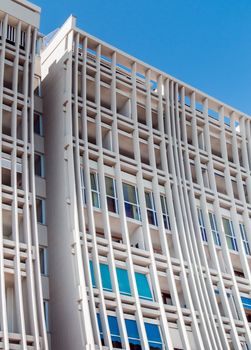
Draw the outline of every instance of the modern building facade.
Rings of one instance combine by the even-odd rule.
[[[49,297],[48,278],[44,278],[43,284],[40,275],[40,256],[47,243],[46,227],[38,223],[36,218],[40,219],[42,197],[45,197],[45,181],[38,169],[42,166],[42,160],[38,159],[43,154],[43,139],[34,134],[34,125],[37,131],[37,115],[41,115],[42,109],[42,99],[38,95],[40,83],[40,59],[37,55],[37,43],[40,14],[40,8],[22,0],[3,0],[0,4],[0,135],[1,154],[0,163],[1,170],[0,217],[0,349],[48,349],[47,333],[44,312],[48,310],[47,301]],[[42,265],[46,262],[41,260]]]
[[[3,0],[0,4],[0,123],[1,127],[0,286],[0,349],[47,349],[58,350],[131,349],[210,350],[251,349],[251,136],[250,117],[235,109],[103,42],[78,28],[75,17],[69,17],[62,27],[45,38],[38,34],[40,9],[24,0]]]
[[[47,191],[47,212],[49,255],[52,349],[110,349],[114,348],[133,349],[251,349],[250,314],[251,307],[250,244],[251,220],[251,188],[250,184],[251,154],[250,118],[233,108],[91,36],[77,27],[75,17],[70,17],[47,44],[41,55],[43,97],[44,102],[45,140]]]

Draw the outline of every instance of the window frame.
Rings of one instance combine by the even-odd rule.
[[[122,348],[122,342],[120,333],[119,328],[117,317],[112,315],[108,315],[108,322],[110,334],[112,342],[112,343],[116,342],[121,344],[121,347],[119,348]],[[114,332],[114,329],[112,329],[111,325],[115,326],[116,329],[118,334],[112,333],[113,330]],[[118,348],[119,347],[115,347],[113,343],[114,348]],[[115,321],[112,321],[113,320]]]
[[[213,234],[214,242],[217,246],[221,246],[220,234],[217,226],[217,223],[215,214],[213,212],[209,212],[209,218],[211,230]],[[212,217],[212,221],[211,219]]]
[[[135,272],[135,277],[137,289],[139,297],[139,298],[143,300],[154,301],[153,294],[150,281],[149,280],[149,274],[136,271]],[[140,284],[140,280],[137,277],[137,276],[141,278],[145,277],[144,278],[148,286],[149,291],[151,295],[151,296],[142,295],[142,293],[140,293],[141,288],[139,288]]]
[[[39,246],[39,255],[40,267],[40,271],[41,275],[46,276],[48,276],[48,248],[43,246]]]
[[[42,97],[42,90],[41,79],[38,75],[34,75],[33,80],[34,78],[34,95],[40,97]]]
[[[37,223],[44,225],[46,225],[46,210],[45,199],[44,199],[40,197],[36,197],[36,215]],[[41,214],[42,220],[40,221],[39,222],[38,218],[37,201],[40,201],[41,203],[41,211],[42,209]]]
[[[122,295],[130,296],[132,295],[131,293],[131,289],[129,277],[128,272],[126,268],[123,268],[116,266],[116,275],[118,283],[119,289],[119,293]],[[128,290],[130,291],[121,291],[121,286],[122,288],[120,281],[119,271],[122,271],[127,275],[126,279],[127,277],[128,287],[129,287]],[[125,280],[125,275],[124,278]],[[122,275],[121,277],[123,277]]]
[[[113,289],[111,277],[109,266],[108,264],[99,262],[99,267],[101,279],[102,287],[104,291],[111,292],[113,291]],[[108,283],[109,286],[106,286],[103,284]],[[107,276],[104,274],[107,273]],[[106,277],[109,276],[109,278]]]
[[[146,190],[145,193],[145,198],[146,206],[148,221],[149,225],[158,226],[157,213],[155,205],[154,196],[152,191]],[[149,198],[151,207],[148,207],[147,202],[146,195],[149,195]],[[153,222],[150,222],[148,212],[152,216],[153,220]]]
[[[132,319],[129,319],[125,318],[125,321],[127,336],[129,344],[138,345],[142,346],[141,345],[141,341],[138,329],[137,321]],[[136,326],[135,330],[137,334],[136,333],[137,337],[130,336],[128,333],[128,326],[129,322],[132,326],[132,323],[135,327]],[[132,340],[132,342],[129,341]],[[130,328],[132,329],[131,326]]]
[[[224,231],[226,237],[228,248],[231,250],[238,252],[238,247],[236,237],[233,226],[233,224],[232,220],[226,217],[223,217],[222,219]],[[226,223],[227,221],[230,229],[230,231],[231,235],[227,234],[225,230],[224,221],[224,219]],[[233,247],[229,247],[229,243],[231,240],[231,246]],[[230,241],[228,239],[229,237]]]
[[[116,185],[116,179],[110,176],[106,175],[105,174],[105,179],[106,195],[107,205],[108,211],[114,213],[118,214],[119,213],[118,206],[118,201]],[[107,184],[106,179],[110,179],[112,180],[112,184],[114,195],[115,196],[108,195],[107,192]],[[109,206],[108,201],[109,198],[113,200],[114,200],[115,206],[115,211],[113,211],[109,210]]]
[[[45,159],[44,154],[43,154],[36,152],[34,154],[34,168],[35,174],[36,176],[44,178],[45,176]],[[39,157],[40,161],[40,171],[38,174],[36,171],[36,156]]]
[[[38,135],[43,137],[44,136],[43,129],[43,118],[41,113],[34,111],[34,116],[33,114],[34,122],[33,120],[34,126],[33,124],[34,130],[34,134]],[[39,128],[39,132],[36,132],[35,123],[35,115],[38,116],[38,122]]]
[[[95,208],[100,209],[101,207],[100,194],[99,179],[97,171],[90,171],[90,186],[92,201],[92,206]],[[94,175],[95,183],[97,189],[93,189],[92,186],[92,181],[91,176]],[[98,206],[94,205],[94,195],[98,196],[97,197],[97,200]]]
[[[141,214],[139,201],[137,188],[136,185],[131,184],[131,183],[126,182],[122,182],[123,192],[124,207],[125,209],[126,217],[130,218],[134,220],[141,221]],[[130,201],[125,200],[124,190],[124,186],[131,186],[134,190],[135,195],[136,203],[128,202]],[[126,204],[132,206],[132,208],[135,208],[135,212],[137,216],[138,217],[132,217],[127,215]],[[134,213],[134,209],[132,212]]]
[[[163,220],[165,229],[169,230],[170,232],[171,228],[170,219],[168,211],[167,203],[167,199],[165,195],[166,194],[160,194],[160,198],[162,213]]]
[[[148,343],[150,350],[151,348],[158,349],[163,349],[163,342],[160,327],[159,325],[151,322],[144,322],[144,324],[146,332]],[[155,337],[156,335],[160,338],[158,340],[150,338],[150,335],[152,338],[151,331],[150,333],[151,327],[153,331],[153,329],[156,328],[155,331]],[[157,331],[157,335],[156,333]]]
[[[197,212],[198,220],[200,231],[201,237],[204,242],[207,242],[207,233],[204,221],[203,213],[201,208],[199,207],[197,207]]]
[[[247,255],[251,255],[251,251],[249,241],[248,241],[246,229],[244,223],[239,223],[239,224],[241,235],[242,240],[246,254]]]
[[[82,204],[85,205],[86,205],[86,190],[85,186],[84,171],[83,166],[81,166],[80,169],[80,188],[82,195]]]
[[[43,305],[44,317],[46,329],[47,333],[51,332],[50,331],[49,313],[49,301],[44,299],[43,301]]]

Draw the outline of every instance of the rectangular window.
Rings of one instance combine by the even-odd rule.
[[[116,270],[117,277],[119,286],[119,290],[121,294],[126,295],[131,295],[131,293],[129,281],[128,274],[127,270],[120,268],[117,267]]]
[[[147,211],[148,221],[150,225],[152,225],[157,226],[158,224],[157,219],[157,215],[155,207],[154,199],[153,194],[152,192],[145,192],[145,196]]]
[[[135,186],[129,184],[123,183],[124,204],[125,206],[126,216],[130,218],[132,218],[136,220],[141,220],[139,203],[138,200],[138,196],[137,191]]]
[[[37,218],[37,222],[41,224],[46,224],[46,214],[45,205],[45,201],[44,199],[36,198],[36,204]]]
[[[203,241],[207,241],[207,235],[205,226],[203,217],[202,210],[199,208],[197,208],[197,211],[199,223],[200,230],[202,238]]]
[[[229,249],[236,251],[238,251],[238,248],[235,233],[233,227],[233,222],[226,218],[223,218],[223,222],[224,230],[228,246]]]
[[[102,284],[103,289],[107,291],[112,291],[112,286],[111,282],[109,269],[108,265],[100,263],[100,269]]]
[[[35,171],[35,175],[42,177],[46,176],[45,175],[44,168],[44,155],[36,153],[35,153],[34,157]]]
[[[45,323],[46,327],[46,331],[49,332],[49,302],[46,300],[43,301],[44,311]]]
[[[213,235],[214,241],[216,245],[221,246],[221,244],[219,232],[217,226],[216,218],[214,213],[210,212],[209,211],[209,216],[211,228]]]
[[[86,203],[86,195],[85,188],[84,175],[84,171],[82,166],[80,169],[80,177],[81,185],[80,183],[82,196],[83,205],[87,204]]]
[[[140,341],[140,337],[139,335],[136,321],[134,320],[125,319],[126,329],[127,329],[128,341],[130,345],[131,349],[134,349],[135,344],[140,346],[141,342]]]
[[[117,320],[117,318],[113,316],[108,316],[108,320],[110,332],[111,337],[113,346],[113,348],[122,348],[121,340],[120,335],[119,328]]]
[[[47,276],[48,274],[48,253],[47,248],[43,247],[39,247],[39,252],[40,264],[40,268],[41,274]]]
[[[94,173],[90,173],[91,186],[92,202],[94,207],[99,208],[100,208],[100,196],[99,187],[98,176],[96,172]]]
[[[246,232],[245,225],[242,223],[239,224],[239,225],[241,233],[242,239],[244,246],[245,251],[247,255],[251,255],[250,247],[249,244]]]
[[[43,136],[43,124],[42,115],[38,113],[34,113],[34,133],[39,135],[42,136]]]
[[[161,335],[160,333],[159,326],[155,324],[149,323],[145,323],[145,327],[148,340],[148,342],[150,350],[157,349],[161,349],[163,348],[162,343]]]
[[[153,300],[153,299],[152,295],[146,275],[141,273],[135,272],[135,275],[138,292],[140,298],[143,299],[149,300]]]
[[[101,263],[99,266],[100,270],[102,285],[103,289],[107,291],[112,291],[112,286],[110,276],[109,268],[107,264],[105,264]],[[92,260],[91,259],[89,263],[90,265],[90,269],[92,284],[93,287],[96,288],[96,284],[95,277],[94,269]]]
[[[112,177],[105,176],[106,194],[107,203],[108,209],[110,212],[118,213],[118,202],[116,190],[116,183],[115,179],[111,178]]]
[[[167,208],[167,201],[165,196],[164,195],[160,195],[160,196],[162,211],[163,218],[165,229],[171,230],[171,228],[169,216]]]

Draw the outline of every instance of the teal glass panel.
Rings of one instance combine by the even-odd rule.
[[[116,272],[119,286],[120,293],[126,295],[131,295],[130,285],[129,282],[128,274],[127,270],[119,268],[116,268]]]
[[[136,272],[135,274],[136,282],[138,290],[138,291],[140,298],[149,300],[153,300],[152,294],[149,286],[147,278],[145,274],[138,273]]]
[[[109,269],[108,265],[104,264],[100,264],[100,270],[102,282],[102,287],[103,285],[104,290],[111,291],[112,291],[112,286],[110,276]]]

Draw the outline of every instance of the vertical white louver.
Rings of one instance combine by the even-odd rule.
[[[0,39],[2,36],[3,27],[3,23],[1,20],[0,22]]]

